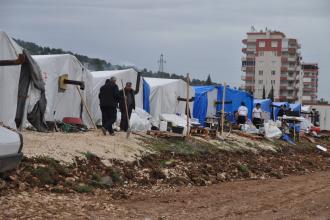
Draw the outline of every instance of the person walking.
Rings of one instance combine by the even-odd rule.
[[[255,127],[259,129],[259,128],[262,124],[263,123],[262,116],[262,112],[263,112],[261,108],[261,104],[259,103],[257,103],[255,107],[254,109],[253,107],[252,117],[252,121]]]
[[[127,82],[124,89],[119,92],[120,97],[119,102],[119,108],[121,112],[121,118],[120,125],[120,129],[124,131],[127,131],[129,126],[129,120],[131,116],[132,110],[135,109],[135,97],[136,91],[132,89],[132,84],[131,82]],[[126,105],[127,103],[128,119],[127,118],[126,108],[125,103]],[[126,98],[126,104],[125,102],[125,97]],[[125,91],[125,95],[124,97],[124,93]]]
[[[111,79],[107,79],[105,83],[100,89],[99,97],[100,101],[100,107],[102,114],[102,131],[105,136],[107,131],[108,131],[110,135],[114,135],[113,124],[116,120],[117,116],[117,109],[119,98],[119,90],[117,85],[116,84],[116,78],[114,77],[109,78]]]

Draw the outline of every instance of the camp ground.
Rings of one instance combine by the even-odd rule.
[[[201,124],[204,124],[206,116],[207,117],[214,117],[216,114],[216,103],[218,100],[218,90],[216,86],[194,86],[195,94],[194,104],[193,109],[193,116],[198,119]]]
[[[41,55],[33,56],[33,58],[40,67],[42,72],[42,76],[45,84],[45,89],[47,104],[45,115],[45,121],[53,122],[56,121],[62,121],[64,117],[81,118],[84,125],[85,125],[89,128],[93,128],[93,123],[89,116],[88,111],[90,111],[92,102],[92,91],[93,85],[92,76],[88,69],[83,66],[73,55],[67,54],[63,54],[59,55]],[[61,84],[61,79],[63,83]]]
[[[132,84],[133,89],[136,90],[137,94],[135,96],[136,107],[143,109],[143,80],[139,79],[138,72],[137,72],[133,69],[126,69],[124,70],[101,71],[97,71],[91,72],[93,80],[92,106],[92,111],[94,122],[97,124],[101,124],[102,118],[99,103],[99,96],[100,89],[105,83],[106,79],[110,79],[112,77],[116,77],[117,81],[117,84],[120,90],[122,87],[122,81],[124,85],[124,87],[127,82],[131,82]]]
[[[192,114],[193,110],[193,102],[195,94],[195,90],[184,81],[180,79],[169,79],[153,78],[149,78],[145,77],[143,87],[144,85],[144,109],[151,114],[151,115],[157,123],[162,119],[165,119],[164,116],[168,116],[173,120],[177,119],[182,118],[186,115],[187,95],[189,98],[189,114]],[[161,118],[161,114],[163,117]]]

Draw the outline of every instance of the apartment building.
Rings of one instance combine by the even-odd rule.
[[[284,101],[293,102],[300,101],[302,95],[301,86],[301,79],[302,75],[301,70],[301,56],[299,50],[301,47],[297,40],[293,38],[287,38],[283,32],[266,30],[268,31],[258,31],[247,32],[247,38],[242,41],[244,45],[242,49],[244,56],[242,59],[242,70],[245,74],[241,77],[244,82],[243,89],[252,93],[255,98],[263,98],[264,94],[267,98],[270,93],[273,93],[274,99],[276,101]]]
[[[317,97],[318,87],[318,64],[316,63],[302,63],[302,83],[303,81],[302,88],[302,98],[301,100],[303,104],[317,104],[317,100],[318,96]]]

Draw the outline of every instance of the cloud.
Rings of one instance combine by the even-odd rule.
[[[299,0],[279,0],[275,1],[253,0],[238,0],[234,1],[220,0],[206,0],[202,1],[190,0],[97,0],[93,1],[87,0],[2,0],[0,11],[0,27],[18,38],[35,42],[47,46],[58,47],[95,57],[103,58],[115,63],[133,63],[140,68],[144,67],[157,71],[157,60],[160,53],[164,53],[167,62],[165,66],[166,71],[182,74],[189,72],[193,77],[206,78],[209,73],[213,79],[221,82],[226,81],[230,84],[236,86],[242,83],[239,78],[242,74],[240,67],[242,40],[252,24],[258,29],[269,28],[284,31],[288,37],[298,38],[302,46],[302,55],[306,61],[320,62],[320,96],[330,99],[330,94],[327,83],[330,79],[330,65],[329,61],[330,35],[330,1],[326,0],[303,1]]]

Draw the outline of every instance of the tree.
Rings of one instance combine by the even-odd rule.
[[[266,95],[265,86],[263,86],[263,90],[262,99],[266,99]]]
[[[274,100],[274,91],[273,84],[271,88],[271,89],[268,95],[268,99],[271,99],[272,103]]]
[[[210,74],[209,74],[205,82],[205,85],[213,85],[213,83],[211,79]]]

